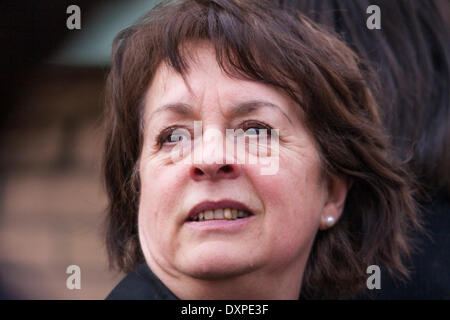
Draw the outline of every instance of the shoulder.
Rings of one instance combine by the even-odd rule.
[[[146,264],[143,264],[125,276],[106,298],[106,300],[176,300],[177,298],[153,273]]]

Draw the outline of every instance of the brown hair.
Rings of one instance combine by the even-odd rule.
[[[450,40],[450,2],[437,0],[418,1],[408,0],[369,0],[345,1],[323,0],[319,1],[303,0],[278,0],[285,10],[291,10],[293,6],[315,21],[334,30],[343,37],[350,46],[363,58],[373,64],[384,84],[383,90],[377,98],[383,111],[384,122],[392,137],[392,143],[395,147],[399,157],[407,161],[420,182],[425,184],[427,193],[431,196],[442,196],[450,200]],[[365,26],[367,17],[366,10],[370,5],[378,5],[382,14],[382,30],[368,30]]]
[[[353,180],[341,218],[333,228],[318,232],[306,267],[301,294],[306,297],[346,297],[365,285],[367,265],[383,262],[391,271],[407,276],[404,260],[411,252],[411,229],[420,227],[411,186],[412,179],[392,154],[381,124],[377,106],[366,83],[373,80],[368,71],[353,52],[338,38],[295,11],[288,12],[277,8],[270,2],[258,0],[184,0],[164,2],[153,9],[135,24],[119,33],[113,43],[112,64],[107,83],[107,131],[104,160],[104,175],[109,203],[107,226],[107,245],[111,264],[126,272],[131,270],[144,261],[136,229],[140,183],[136,168],[142,147],[142,99],[159,64],[165,62],[182,75],[187,74],[189,52],[182,48],[188,41],[202,39],[210,41],[214,47],[219,65],[229,76],[248,79],[280,88],[290,96],[304,112],[305,124],[315,138],[325,174],[346,176]]]

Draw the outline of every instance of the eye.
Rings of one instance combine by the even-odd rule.
[[[172,145],[183,141],[190,140],[190,134],[188,129],[181,127],[175,126],[171,126],[161,131],[157,138],[157,142],[160,147],[164,146],[165,145]]]
[[[177,133],[173,133],[169,135],[167,139],[169,143],[170,142],[177,142],[182,141],[185,137],[184,135]]]
[[[261,134],[261,130],[266,130],[267,136],[271,137],[270,136],[272,127],[268,125],[258,121],[248,121],[241,124],[242,129],[244,130],[247,135],[259,135]]]

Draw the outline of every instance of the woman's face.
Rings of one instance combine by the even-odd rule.
[[[318,154],[313,139],[307,132],[292,101],[280,91],[264,84],[230,78],[221,71],[216,61],[214,51],[207,44],[195,48],[197,59],[190,64],[187,82],[172,69],[163,64],[158,69],[146,95],[144,123],[145,128],[144,143],[139,165],[141,186],[138,223],[141,244],[147,263],[157,273],[161,271],[176,277],[187,277],[199,279],[218,279],[258,272],[276,274],[288,270],[303,270],[316,233],[326,215],[333,214],[327,180],[322,178]],[[217,163],[217,145],[206,139],[208,131],[216,130],[225,134],[225,129],[269,128],[279,129],[279,151],[278,168],[271,174],[261,174],[264,164],[236,163],[235,158],[226,150],[223,157],[225,163]],[[202,147],[203,160],[199,163],[174,161],[172,152],[177,146],[191,140],[182,135],[173,134],[173,128],[185,128],[193,135],[195,121],[200,121],[204,137],[199,140]],[[249,209],[251,216],[233,220],[233,210],[206,211],[202,209],[234,209]],[[215,220],[190,221],[189,215],[202,210],[204,213],[193,218],[208,219],[219,212]],[[207,206],[195,207],[206,202]]]

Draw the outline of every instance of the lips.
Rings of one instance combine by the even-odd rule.
[[[187,219],[187,221],[192,221],[197,218],[198,214],[209,210],[213,211],[217,209],[226,209],[228,208],[243,211],[250,215],[254,215],[245,204],[232,200],[222,200],[217,202],[211,201],[205,201],[198,204],[193,207],[189,212]]]

